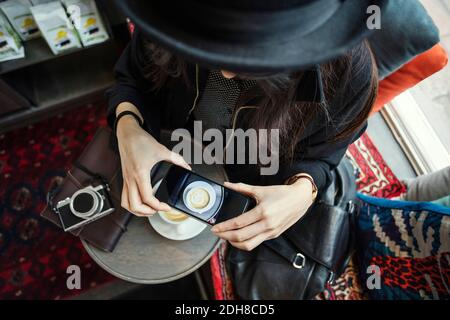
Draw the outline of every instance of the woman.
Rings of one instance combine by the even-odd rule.
[[[258,165],[225,165],[230,180],[241,183],[225,185],[230,188],[253,197],[257,200],[257,207],[238,217],[215,226],[212,231],[239,249],[252,250],[266,240],[276,238],[300,219],[312,205],[318,192],[323,191],[331,181],[331,170],[339,164],[348,146],[364,132],[367,119],[377,93],[377,72],[368,46],[364,39],[368,32],[365,13],[369,5],[380,1],[329,0],[251,1],[218,1],[213,4],[202,0],[192,1],[117,1],[119,5],[137,26],[131,41],[116,66],[117,85],[109,91],[109,122],[116,125],[124,179],[122,206],[138,216],[145,216],[169,209],[168,205],[160,202],[153,196],[149,172],[158,161],[167,160],[186,168],[190,168],[180,155],[173,153],[158,142],[159,128],[181,128],[196,120],[202,121],[204,127],[222,129],[234,128],[278,129],[280,133],[280,170],[273,176],[259,176]]]

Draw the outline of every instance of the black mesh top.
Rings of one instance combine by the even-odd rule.
[[[204,91],[202,94],[198,104],[193,113],[196,120],[202,121],[204,130],[215,128],[224,131],[231,126],[233,112],[241,95],[257,84],[254,80],[226,79],[219,70],[214,70],[209,72],[209,74]]]

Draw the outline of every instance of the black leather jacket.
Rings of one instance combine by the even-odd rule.
[[[367,123],[352,135],[339,141],[331,142],[338,133],[358,115],[366,102],[371,80],[372,66],[368,64],[358,74],[352,75],[349,85],[338,90],[332,101],[328,101],[329,117],[319,114],[310,122],[298,143],[299,148],[293,163],[280,163],[279,173],[273,176],[260,176],[256,166],[248,165],[226,165],[231,180],[244,182],[257,185],[269,185],[282,184],[290,177],[298,173],[306,173],[312,175],[320,191],[331,183],[331,171],[339,164],[349,145],[355,141],[365,131]],[[168,85],[157,92],[151,91],[149,82],[143,74],[145,63],[144,53],[140,31],[136,30],[130,43],[125,50],[116,65],[115,71],[117,84],[106,93],[109,101],[108,112],[108,121],[111,126],[114,122],[116,107],[122,102],[130,102],[138,108],[146,121],[146,130],[158,139],[161,128],[172,129],[185,127],[205,85],[208,74],[208,70],[202,68],[195,64],[187,64],[188,79],[192,85],[187,85],[184,79],[175,79]],[[312,70],[301,84],[299,99],[309,101],[323,99],[320,72],[318,68]],[[245,128],[245,119],[249,112],[257,112],[257,106],[253,108],[237,108],[234,117],[234,128]],[[358,56],[353,56],[353,63],[358,63]]]

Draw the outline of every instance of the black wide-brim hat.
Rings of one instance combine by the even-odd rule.
[[[273,73],[304,69],[316,64],[322,63],[344,54],[368,36],[371,31],[367,23],[372,11],[367,8],[376,4],[381,10],[384,0],[116,0],[116,4],[147,38],[174,53],[191,61],[210,67],[215,67],[230,71],[248,73]]]

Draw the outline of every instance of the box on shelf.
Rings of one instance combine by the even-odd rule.
[[[66,8],[67,12],[79,35],[83,46],[89,46],[104,42],[109,39],[108,33],[106,29],[94,0],[62,0],[62,1]]]
[[[38,27],[31,13],[30,9],[31,3],[27,0],[8,0],[0,3],[0,8],[9,20],[15,30],[23,41],[25,41],[39,37],[40,37],[40,32]]]
[[[43,36],[49,45],[52,51],[55,55],[70,50],[83,47],[82,46],[74,27],[71,22],[70,22],[60,1],[56,1],[31,7],[31,11],[39,28],[41,31]]]
[[[24,47],[20,41],[20,39],[4,15],[0,11],[0,62],[6,61],[23,58],[25,57]]]
[[[53,0],[30,0],[31,4],[32,3],[33,6],[43,4],[55,1]]]

